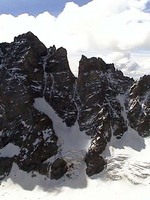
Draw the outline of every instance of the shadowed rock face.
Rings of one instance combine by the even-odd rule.
[[[115,135],[119,139],[127,129],[127,124],[125,120],[122,115],[123,109],[121,103],[120,95],[127,93],[130,87],[133,82],[133,80],[127,77],[123,76],[122,72],[115,69],[113,64],[107,64],[99,58],[90,58],[82,57],[79,68],[78,85],[78,89],[81,102],[81,110],[79,119],[79,123],[82,130],[85,130],[88,135],[91,135],[95,138],[92,140],[99,149],[101,154],[105,148],[106,144],[110,141],[111,135]]]
[[[115,69],[114,64],[107,64],[100,58],[89,58],[82,56],[79,65],[79,73],[77,78],[73,75],[70,69],[67,57],[67,51],[62,47],[58,49],[54,46],[47,49],[33,33],[29,32],[14,38],[14,42],[10,43],[1,43],[0,46],[0,138],[0,152],[5,151],[9,145],[12,150],[15,146],[19,149],[17,153],[8,157],[0,154],[0,158],[4,161],[0,166],[0,176],[3,178],[9,174],[13,162],[16,162],[21,169],[27,171],[37,171],[42,174],[49,176],[51,170],[50,178],[55,179],[61,178],[68,171],[67,162],[61,155],[61,148],[58,137],[55,132],[52,120],[47,115],[36,110],[33,104],[36,98],[44,98],[68,127],[73,127],[77,121],[81,130],[91,137],[91,144],[87,150],[84,160],[87,166],[86,172],[88,176],[101,172],[106,164],[105,158],[101,156],[112,136],[114,136],[119,139],[127,130],[129,125],[141,135],[144,136],[150,135],[150,76],[146,75],[137,82],[128,77],[125,77],[121,71]],[[5,170],[5,163],[7,166]]]
[[[47,54],[47,50],[45,46],[40,42],[36,36],[29,32],[29,33],[18,36],[12,43],[8,44],[0,44],[1,53],[0,82],[0,93],[2,94],[0,97],[0,147],[1,149],[5,148],[8,144],[11,144],[19,147],[18,155],[12,156],[10,159],[17,163],[20,168],[29,172],[29,171],[33,170],[40,171],[39,163],[42,169],[42,164],[49,158],[57,153],[58,148],[57,143],[57,137],[53,129],[52,121],[46,115],[39,112],[33,107],[34,98],[43,96],[44,82],[44,73],[42,61],[43,57]]]
[[[5,176],[9,175],[9,173],[10,173],[13,161],[13,159],[6,157],[2,158],[0,158],[0,179],[1,181],[4,177],[5,179]]]
[[[85,161],[87,165],[86,172],[86,174],[89,176],[93,176],[91,175],[97,174],[103,171],[106,164],[106,162],[103,157],[99,155],[99,154],[95,152],[90,152],[90,151],[86,154],[85,159]]]
[[[53,179],[57,180],[61,178],[66,173],[68,169],[67,164],[62,158],[59,158],[55,160],[51,167],[51,179]]]
[[[67,125],[68,126],[73,126],[77,118],[76,96],[75,91],[75,83],[76,79],[72,73],[69,67],[69,65],[67,57],[67,51],[63,48],[62,47],[56,50],[55,47],[49,49],[49,52],[45,60],[45,64],[46,74],[45,73],[46,79],[45,91],[44,95],[46,99],[54,109]]]
[[[130,123],[131,127],[135,129],[141,136],[149,136],[150,134],[150,75],[145,75],[137,82],[133,85],[130,91],[130,100],[128,116]]]

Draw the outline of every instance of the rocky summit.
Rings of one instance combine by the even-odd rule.
[[[54,46],[47,48],[33,33],[29,32],[16,37],[12,43],[1,43],[0,46],[0,180],[10,174],[13,163],[16,163],[20,169],[29,172],[35,171],[52,179],[59,179],[65,176],[71,176],[77,172],[81,165],[85,165],[84,170],[88,176],[100,173],[104,170],[107,165],[107,161],[104,153],[107,149],[112,139],[120,140],[125,133],[130,134],[129,130],[133,129],[142,137],[150,136],[150,75],[142,76],[139,81],[135,81],[131,78],[124,76],[122,72],[115,68],[113,64],[107,64],[100,58],[88,58],[83,55],[80,61],[78,77],[74,76],[70,69],[67,57],[67,51],[62,47],[58,49]]]

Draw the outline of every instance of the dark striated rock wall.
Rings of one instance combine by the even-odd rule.
[[[149,136],[150,134],[150,75],[146,75],[142,77],[141,76],[140,80],[133,85],[130,91],[130,99],[128,116],[130,123],[131,127],[136,130],[142,136]]]
[[[112,136],[120,139],[130,126],[138,132],[142,136],[150,136],[150,76],[146,75],[137,82],[130,78],[124,76],[122,72],[116,69],[113,64],[107,64],[100,58],[89,58],[82,56],[79,65],[79,73],[77,78],[73,75],[68,64],[67,51],[62,47],[58,49],[54,46],[47,49],[33,33],[29,32],[15,38],[13,43],[4,43],[0,44],[0,152],[9,144],[19,147],[19,154],[9,157],[0,155],[0,159],[4,161],[0,163],[0,175],[2,178],[9,174],[13,162],[16,162],[21,169],[27,171],[37,171],[42,174],[48,176],[51,169],[50,179],[60,179],[68,171],[68,165],[64,158],[58,156],[61,149],[58,142],[59,139],[55,132],[52,120],[46,115],[36,110],[33,104],[36,98],[44,98],[68,127],[72,127],[77,121],[81,131],[85,131],[86,134],[91,137],[91,144],[85,155],[84,160],[87,166],[86,172],[89,177],[102,171],[107,163],[101,154],[103,153]]]

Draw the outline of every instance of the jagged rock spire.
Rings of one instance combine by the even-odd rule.
[[[5,149],[9,144],[10,151],[14,148],[19,149],[17,154],[13,155],[8,158],[4,157],[0,157],[0,176],[3,171],[4,176],[9,174],[13,162],[17,163],[20,168],[26,171],[37,171],[42,174],[49,176],[56,179],[61,178],[68,170],[68,166],[73,166],[64,159],[67,158],[68,152],[63,151],[65,148],[61,137],[62,131],[59,123],[54,130],[54,124],[49,114],[53,109],[66,125],[66,137],[71,138],[73,129],[78,127],[78,136],[81,134],[88,135],[91,139],[91,143],[84,153],[84,160],[87,166],[86,172],[89,176],[101,172],[106,164],[105,157],[102,157],[102,153],[107,147],[112,137],[119,139],[123,136],[130,126],[142,136],[150,135],[150,76],[146,75],[137,82],[130,78],[124,76],[122,72],[116,69],[113,64],[107,64],[100,58],[89,58],[82,56],[79,65],[79,75],[77,79],[73,74],[70,69],[67,57],[67,51],[62,47],[58,49],[54,46],[47,49],[41,41],[33,33],[29,32],[15,38],[13,43],[4,43],[0,44],[0,131],[0,151]],[[42,107],[43,112],[37,110],[34,104],[36,99],[42,99],[42,103],[37,106]],[[75,152],[80,153],[82,163],[83,161],[83,156],[76,148]],[[50,110],[46,109],[49,104]],[[56,135],[58,129],[60,133]],[[6,170],[4,166],[9,166]]]

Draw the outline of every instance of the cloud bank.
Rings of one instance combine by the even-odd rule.
[[[68,50],[69,61],[73,72],[76,74],[78,70],[78,62],[82,54],[83,54],[89,57],[94,56],[102,57],[107,62],[115,62],[118,68],[122,69],[125,74],[131,77],[138,78],[145,74],[150,74],[150,57],[150,14],[145,12],[144,11],[150,0],[94,0],[89,3],[80,7],[73,2],[67,3],[63,11],[56,17],[52,16],[50,13],[46,12],[40,14],[36,17],[25,14],[20,15],[17,17],[10,15],[0,15],[0,25],[1,29],[0,34],[0,42],[9,42],[13,41],[13,37],[31,30],[36,35],[37,35],[42,42],[48,47],[54,44],[58,47],[63,46]]]

